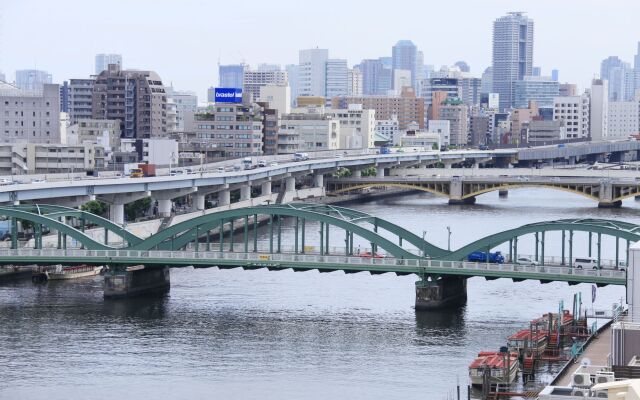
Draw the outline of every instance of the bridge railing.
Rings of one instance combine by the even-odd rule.
[[[526,278],[543,275],[571,275],[581,277],[600,277],[626,279],[626,272],[612,269],[591,270],[570,268],[565,266],[530,266],[514,264],[498,264],[455,261],[385,258],[338,255],[318,255],[273,253],[245,253],[208,251],[171,251],[153,250],[149,251],[139,250],[88,250],[66,249],[0,249],[0,263],[3,257],[24,258],[30,262],[35,261],[31,257],[41,258],[53,264],[63,262],[65,258],[71,259],[76,258],[75,263],[84,260],[89,262],[98,260],[105,263],[122,258],[143,263],[145,259],[164,260],[184,260],[179,264],[188,265],[189,260],[211,260],[212,265],[222,261],[240,261],[247,262],[260,266],[278,265],[279,262],[294,263],[317,265],[338,266],[343,269],[347,266],[378,266],[393,267],[393,271],[405,267],[409,273],[434,273],[441,272],[451,274],[456,270],[463,270],[462,275],[487,275],[486,272],[496,272],[495,276],[500,277],[500,273],[511,273],[506,275],[522,274]]]

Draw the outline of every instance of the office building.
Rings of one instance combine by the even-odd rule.
[[[555,121],[555,120],[550,121],[542,120],[532,120],[527,125],[527,143],[537,144],[542,145],[550,143],[554,141],[562,140],[566,138],[566,134],[564,125],[564,121],[560,120]]]
[[[289,114],[291,111],[291,90],[289,86],[285,85],[266,85],[260,87],[260,91],[258,101],[269,103],[269,108],[277,110],[278,114],[281,115]]]
[[[515,98],[513,103],[515,108],[527,108],[530,101],[535,101],[539,107],[553,107],[554,102],[554,98],[559,96],[559,83],[548,77],[525,76],[523,80],[519,80],[515,82]]]
[[[608,81],[601,79],[594,79],[592,82],[590,92],[590,137],[592,141],[605,140],[608,136],[608,108],[609,98]]]
[[[470,72],[470,68],[468,64],[464,61],[458,61],[453,65],[457,67],[458,67],[461,72],[468,73]]]
[[[638,101],[630,101],[628,102],[609,102],[608,106],[607,133],[606,140],[612,140],[627,139],[632,136],[640,134],[640,109]]]
[[[299,66],[295,64],[290,64],[285,67],[286,68],[287,76],[291,93],[292,106],[296,104],[294,104],[299,95],[298,91],[299,83],[298,85],[299,79]]]
[[[347,60],[343,59],[328,59],[326,62],[325,95],[328,99],[338,96],[344,96],[348,95],[349,87],[349,76],[347,64]]]
[[[577,85],[575,84],[564,83],[559,85],[559,97],[565,97],[576,96],[577,94]]]
[[[341,126],[339,120],[330,115],[319,112],[313,112],[309,113],[294,113],[282,116],[280,119],[280,128],[278,132],[277,147],[278,154],[285,154],[306,151],[334,150],[339,148],[340,134],[340,130]]]
[[[107,70],[101,72],[96,78],[93,89],[92,104],[92,114],[94,119],[102,119],[119,120],[121,124],[122,137],[140,139],[162,137],[168,133],[167,126],[167,98],[165,88],[159,75],[152,71],[122,70],[115,64],[110,64]]]
[[[629,63],[623,61],[615,56],[611,56],[601,62],[600,78],[608,81],[608,100],[613,102],[618,101],[630,101],[634,99],[635,78],[635,74]]]
[[[348,96],[363,96],[363,75],[359,67],[357,66],[347,71],[347,78],[348,82],[347,93]]]
[[[533,67],[532,68],[532,74],[530,75],[538,77],[541,76],[541,67],[535,66]]]
[[[514,106],[515,96],[515,83],[532,74],[534,35],[534,23],[532,19],[528,18],[522,12],[512,12],[495,20],[493,24],[493,43],[492,66],[493,93],[499,93],[500,107],[501,111]]]
[[[106,54],[97,54],[95,57],[95,75],[99,75],[103,71],[107,70],[109,64],[116,64],[121,69],[123,69],[122,58],[121,54]]]
[[[362,72],[362,94],[366,96],[369,95],[386,95],[392,88],[392,69],[381,59],[367,59],[362,61],[359,67]]]
[[[413,87],[411,78],[412,74],[410,70],[406,70],[394,69],[393,72],[393,95],[399,95],[403,87]]]
[[[428,119],[431,120],[440,120],[440,108],[442,104],[443,104],[450,98],[453,100],[457,100],[457,97],[449,97],[449,93],[442,91],[434,91],[431,95],[431,104],[427,107]]]
[[[216,103],[208,107],[205,111],[186,115],[185,123],[186,131],[195,133],[194,137],[189,140],[191,148],[207,152],[207,158],[233,158],[263,155],[263,128],[262,124],[263,118],[261,106],[255,103]]]
[[[553,120],[560,120],[564,121],[565,130],[567,139],[588,139],[590,130],[590,99],[587,93],[580,96],[562,96],[554,98]]]
[[[62,85],[60,85],[60,112],[63,113],[68,113],[69,109],[69,83],[68,81],[64,81]]]
[[[559,81],[559,70],[557,69],[552,69],[551,72],[551,79],[555,81]]]
[[[491,119],[491,115],[471,115],[469,118],[469,136],[470,144],[475,145],[485,145],[490,144],[492,140]]]
[[[399,122],[399,126],[401,130],[406,129],[411,122],[415,122],[419,124],[420,129],[424,128],[425,113],[424,100],[416,96],[412,88],[405,87],[399,97],[377,96],[345,97],[332,99],[332,108],[347,108],[349,104],[362,104],[363,109],[371,109],[375,110],[375,118],[382,120],[389,120],[395,115]]]
[[[447,100],[441,105],[439,113],[439,120],[446,120],[450,122],[450,144],[454,146],[465,146],[468,142],[468,107],[460,101]]]
[[[109,159],[112,153],[119,150],[120,146],[120,125],[119,121],[113,120],[85,119],[68,127],[67,131],[66,144],[71,145],[93,144],[101,146],[104,150],[105,154],[105,158]]]
[[[482,83],[481,79],[472,77],[464,77],[459,79],[461,92],[461,96],[460,99],[468,106],[480,105]]]
[[[0,73],[0,82],[6,82],[6,76],[1,70]]]
[[[315,49],[307,49],[299,51],[298,80],[298,97],[309,96],[313,96],[326,97],[326,68],[328,57],[328,49]]]
[[[273,85],[284,86],[288,85],[287,71],[275,70],[271,69],[278,66],[272,66],[268,69],[258,70],[251,70],[247,67],[244,72],[243,85],[243,93],[251,95],[251,101],[257,101],[260,96],[260,88],[267,85]]]
[[[16,75],[15,86],[24,91],[40,91],[43,89],[43,85],[52,83],[52,75],[46,71],[31,69],[25,69],[16,71]]]
[[[273,155],[277,154],[277,143],[279,128],[280,115],[278,110],[270,107],[270,102],[259,102],[257,103],[262,109],[263,154],[269,155]],[[288,89],[288,85],[283,87]]]
[[[95,144],[68,145],[25,142],[12,143],[0,144],[0,175],[14,175],[60,173],[69,173],[91,171],[105,168],[104,148]]]
[[[6,143],[22,142],[55,144],[60,142],[60,101],[59,84],[44,84],[41,90],[37,91],[20,89],[15,86],[5,83],[0,83],[0,125],[3,130],[2,141]]]
[[[245,68],[246,70],[246,65],[242,64],[237,64],[233,65],[218,65],[219,82],[218,87],[225,88],[243,88],[244,74]]]
[[[640,91],[640,42],[638,42],[637,47],[637,51],[634,57],[634,87],[635,91],[634,92],[634,96],[638,96],[636,94],[639,89]]]
[[[444,146],[447,147],[451,144],[450,139],[450,120],[428,120],[428,132],[433,133],[437,133],[439,136],[439,140],[440,146]]]
[[[411,72],[411,85],[417,92],[417,83],[418,79],[422,79],[422,76],[418,76],[418,52],[417,48],[413,42],[409,40],[399,40],[392,48],[392,68],[395,77],[395,70],[406,70]],[[423,60],[420,64],[420,69],[422,69]],[[391,87],[397,90],[401,88]]]
[[[421,88],[421,97],[423,97],[425,101],[425,107],[427,108],[432,104],[433,98],[433,94],[437,92],[442,93],[446,93],[446,98],[455,99],[460,99],[462,95],[462,86],[459,78],[431,78],[425,81]],[[438,98],[442,101],[444,99]]]
[[[493,68],[491,67],[487,67],[484,71],[481,78],[481,93],[485,94],[492,93],[493,89]]]

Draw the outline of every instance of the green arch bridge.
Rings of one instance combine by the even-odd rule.
[[[299,271],[393,273],[400,275],[416,274],[420,279],[416,284],[416,306],[422,308],[440,307],[466,298],[466,279],[475,275],[488,279],[507,278],[517,281],[530,279],[542,282],[563,281],[570,284],[589,283],[600,285],[626,285],[626,272],[616,267],[627,258],[630,243],[640,241],[640,226],[618,221],[590,219],[570,219],[533,223],[487,236],[452,251],[436,246],[398,225],[375,216],[347,208],[320,204],[288,204],[249,207],[203,215],[169,227],[144,239],[137,236],[108,220],[86,212],[60,206],[40,205],[0,206],[0,216],[11,221],[10,247],[0,249],[0,265],[73,265],[78,264],[109,265],[109,272],[105,279],[105,296],[126,296],[154,290],[167,290],[169,281],[168,268],[182,266],[281,270],[288,269]],[[598,269],[574,268],[573,244],[577,233],[586,233],[589,238],[589,255],[597,260]],[[504,264],[466,262],[466,257],[473,251],[489,252],[492,248],[508,245],[509,251]],[[518,244],[525,235],[534,236],[536,265],[511,263],[518,257]],[[544,253],[548,232],[559,232],[562,238],[561,257],[550,257]],[[607,261],[601,258],[603,236],[615,239],[615,260]],[[33,239],[21,242],[18,222],[24,227],[33,227]],[[361,252],[355,242],[368,244],[368,248]],[[343,246],[334,247],[336,234]],[[282,233],[287,229],[293,232],[293,238]],[[596,238],[596,246],[592,249],[592,238]],[[119,238],[117,245],[113,245],[113,238]],[[310,229],[314,230],[311,240]]]

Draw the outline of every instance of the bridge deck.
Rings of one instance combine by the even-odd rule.
[[[223,267],[266,268],[281,269],[333,271],[384,273],[427,275],[439,276],[441,275],[478,276],[490,279],[507,278],[518,281],[527,279],[538,280],[542,282],[563,281],[573,284],[586,283],[622,285],[626,284],[626,275],[625,271],[576,269],[560,266],[528,266],[513,264],[493,264],[457,261],[386,258],[376,258],[330,255],[311,255],[272,253],[245,253],[194,251],[167,251],[44,249],[9,249],[0,251],[0,264],[39,264],[44,265],[59,264],[134,265],[163,266],[182,267],[186,266],[207,267],[218,266]]]

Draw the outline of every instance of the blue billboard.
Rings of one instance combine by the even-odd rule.
[[[242,103],[242,88],[215,88],[215,96],[214,98],[216,103]]]

